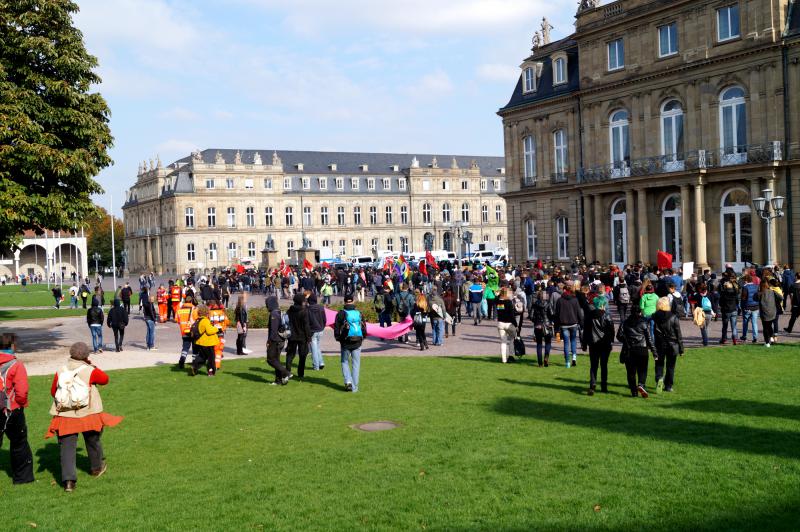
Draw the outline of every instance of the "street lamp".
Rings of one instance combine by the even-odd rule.
[[[783,217],[785,214],[783,210],[784,201],[784,197],[780,196],[773,196],[773,189],[765,189],[761,191],[764,196],[752,199],[752,203],[757,213],[766,223],[767,243],[767,262],[770,267],[775,264],[775,259],[773,255],[771,236],[771,228],[772,220]]]
[[[94,258],[96,268],[95,269],[96,276],[99,276],[99,270],[98,261],[100,260],[101,256],[98,251],[93,254],[93,260]]]

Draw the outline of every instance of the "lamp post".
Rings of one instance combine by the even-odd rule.
[[[764,189],[762,192],[762,197],[754,198],[752,201],[757,214],[765,221],[767,237],[767,262],[770,267],[774,266],[775,260],[773,253],[771,237],[771,228],[772,220],[783,217],[785,214],[783,210],[784,201],[784,197],[780,196],[773,196],[773,189]]]
[[[95,272],[97,278],[99,275],[99,267],[98,263],[101,257],[101,256],[98,251],[93,254],[93,258],[95,262],[95,267],[96,265]]]

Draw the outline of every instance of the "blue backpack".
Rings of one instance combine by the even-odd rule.
[[[361,313],[357,310],[345,310],[345,315],[347,331],[346,337],[363,337],[363,333],[361,325]]]
[[[712,305],[710,300],[708,296],[703,296],[701,300],[701,306],[703,311],[706,312],[712,312]]]

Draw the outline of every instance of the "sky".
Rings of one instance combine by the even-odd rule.
[[[519,65],[530,53],[532,33],[540,28],[542,16],[551,21],[553,40],[572,34],[577,0],[273,0],[79,0],[75,23],[83,33],[88,51],[98,58],[101,84],[94,88],[105,97],[111,110],[111,131],[116,140],[110,154],[116,163],[96,177],[106,192],[95,200],[108,209],[113,195],[114,212],[120,216],[126,190],[135,182],[139,162],[160,157],[165,165],[197,149],[218,148],[347,151],[409,153],[430,153],[503,156],[502,122],[495,112],[507,102],[519,76]]]

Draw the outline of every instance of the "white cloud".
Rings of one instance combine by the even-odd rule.
[[[486,63],[478,66],[476,73],[478,78],[485,81],[495,82],[510,83],[514,81],[520,74],[519,69],[510,64],[496,63]]]
[[[213,116],[217,119],[222,120],[231,120],[234,116],[234,114],[228,111],[219,109],[213,112]]]

